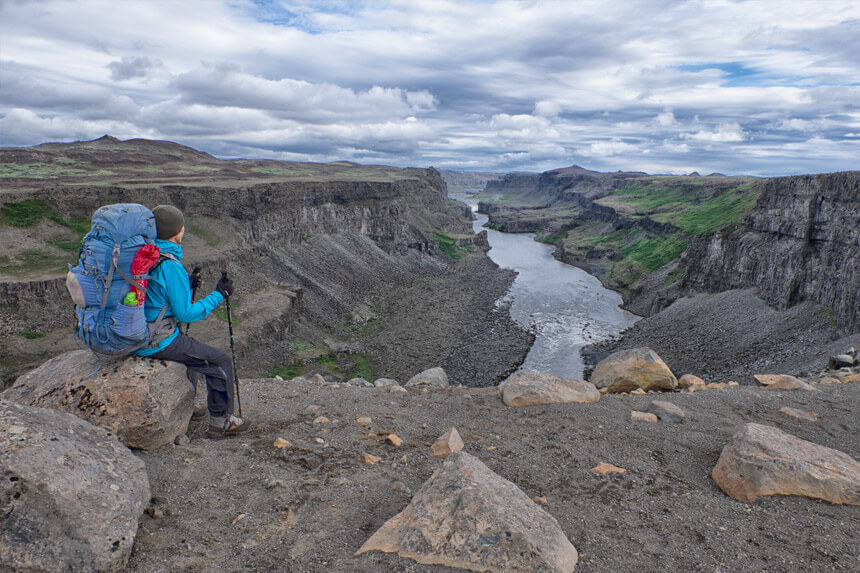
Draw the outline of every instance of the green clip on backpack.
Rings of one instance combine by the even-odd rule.
[[[167,253],[161,253],[153,243],[157,235],[154,216],[151,210],[140,204],[114,204],[101,207],[93,214],[91,231],[84,237],[79,253],[79,264],[68,271],[66,285],[75,304],[77,320],[75,335],[94,351],[105,354],[128,354],[140,348],[152,345],[172,333],[176,323],[172,317],[165,319],[166,304],[155,321],[148,324],[144,314],[144,304],[148,272],[166,258],[177,260]]]

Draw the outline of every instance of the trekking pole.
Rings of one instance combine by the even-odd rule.
[[[234,345],[234,339],[229,296],[225,296],[230,346],[231,351],[234,380],[239,417],[242,417],[241,401],[239,391],[239,383],[236,364]],[[227,272],[222,270],[222,279],[227,279]]]
[[[201,270],[199,266],[195,266],[190,277],[191,295],[191,302],[193,305],[196,294],[197,289],[199,285],[199,276]],[[186,323],[185,334],[187,335],[190,328],[190,323]]]

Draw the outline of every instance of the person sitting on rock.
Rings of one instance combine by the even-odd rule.
[[[231,279],[222,276],[212,293],[196,302],[192,302],[189,275],[180,261],[183,255],[182,242],[185,230],[184,216],[178,208],[170,205],[159,205],[153,209],[157,233],[156,245],[160,250],[173,256],[175,260],[165,259],[153,269],[148,284],[144,311],[147,321],[155,321],[167,304],[165,317],[172,316],[178,323],[189,323],[204,319],[228,296],[234,292]],[[175,325],[172,333],[162,340],[157,347],[138,349],[135,354],[151,358],[176,362],[186,365],[189,377],[196,390],[196,372],[205,377],[207,388],[207,405],[209,420],[208,437],[218,437],[245,432],[249,429],[250,423],[234,415],[234,377],[231,360],[227,353],[189,337]],[[195,410],[192,417],[197,420],[206,416],[206,409]]]

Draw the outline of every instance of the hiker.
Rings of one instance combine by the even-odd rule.
[[[197,301],[192,303],[189,275],[180,262],[183,255],[182,242],[185,230],[184,216],[178,208],[170,205],[160,205],[151,210],[155,217],[157,236],[155,243],[162,251],[172,255],[176,260],[164,260],[152,271],[146,295],[144,312],[148,322],[155,321],[167,304],[165,315],[180,323],[188,323],[204,319],[212,310],[233,293],[232,280],[224,276],[219,280],[213,292]],[[207,408],[196,410],[191,419],[202,419],[208,412],[209,424],[208,437],[218,437],[245,432],[250,428],[250,423],[234,415],[234,377],[231,359],[225,352],[196,340],[181,332],[178,325],[174,325],[173,333],[168,336],[155,348],[144,348],[134,351],[137,355],[181,363],[187,366],[189,379],[196,388],[196,372],[205,377],[207,388]]]

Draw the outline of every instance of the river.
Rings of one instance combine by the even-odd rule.
[[[640,317],[620,308],[622,300],[618,293],[604,288],[598,280],[579,268],[559,262],[552,257],[553,246],[535,241],[533,234],[519,234],[503,233],[482,227],[489,218],[485,215],[478,214],[473,228],[476,233],[487,229],[490,247],[489,257],[501,267],[514,269],[518,274],[506,298],[511,301],[511,315],[515,321],[525,327],[534,329],[536,336],[535,341],[519,371],[548,373],[567,378],[581,379],[584,367],[579,351],[586,345],[613,337],[633,324]],[[469,204],[476,210],[476,203],[467,196],[456,196],[456,198]]]

